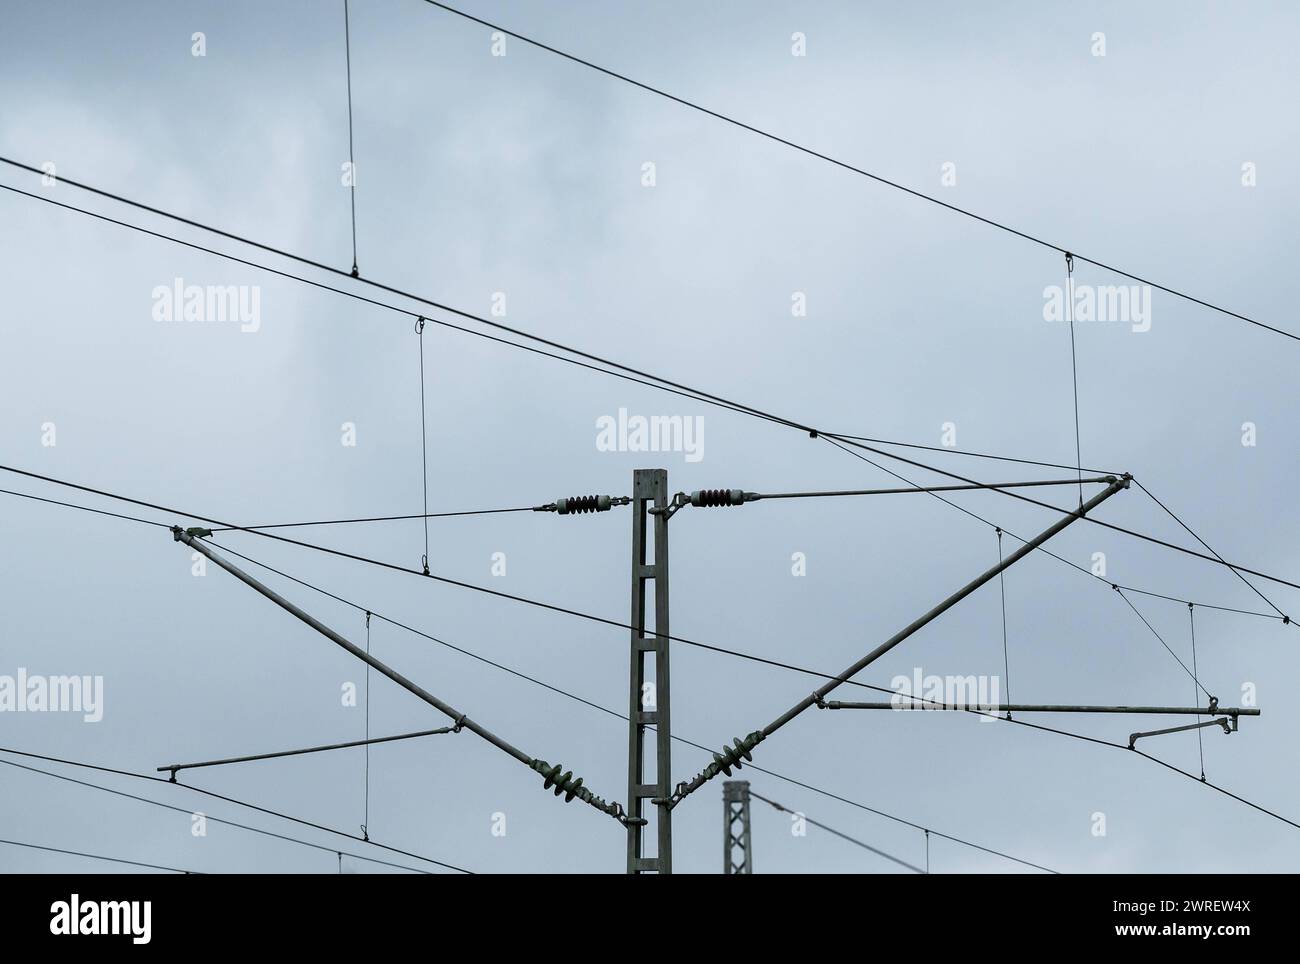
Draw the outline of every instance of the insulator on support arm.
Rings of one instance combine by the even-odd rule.
[[[564,771],[560,764],[552,765],[541,759],[533,759],[529,766],[544,777],[544,790],[553,788],[556,796],[563,795],[566,804],[576,798],[622,821],[625,813],[620,803],[610,804],[584,787],[582,777],[574,778],[572,771]]]
[[[739,489],[705,489],[692,492],[690,496],[690,504],[695,507],[724,507],[740,505],[748,500],[744,491]]]
[[[632,500],[628,497],[614,497],[607,495],[588,495],[582,496],[562,498],[553,503],[536,507],[533,511],[553,511],[560,515],[567,515],[606,512],[614,506],[628,505]]]
[[[766,738],[762,730],[757,730],[742,738],[734,738],[732,747],[724,746],[721,752],[713,754],[713,761],[689,783],[682,783],[677,786],[670,803],[674,807],[680,800],[720,773],[730,776],[733,768],[738,770],[743,768],[742,759],[747,762],[752,762],[751,750]]]

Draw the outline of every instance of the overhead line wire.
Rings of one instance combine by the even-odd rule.
[[[813,427],[640,370],[412,293],[365,278],[356,278],[359,282],[476,322],[619,370],[612,371],[498,338],[374,299],[364,295],[252,261],[148,228],[0,183],[0,189],[215,256],[406,315],[417,321],[422,318],[442,326],[601,372],[694,400],[803,431],[815,437],[820,433]],[[61,178],[61,182],[112,200],[341,277],[352,277],[342,270],[320,262],[67,178]],[[0,156],[0,162],[37,174],[42,173],[31,166]],[[1004,459],[1035,464],[1028,460]],[[899,458],[889,453],[883,453],[886,457]],[[864,437],[856,436],[850,444]],[[910,445],[890,442],[885,444]]]
[[[700,113],[842,169],[1061,254],[1071,254],[1079,260],[1224,315],[1299,342],[1300,336],[1191,295],[1178,289],[1149,280],[1129,271],[1086,256],[992,218],[984,216],[842,160],[662,89],[588,60],[513,30],[435,0],[423,0],[427,4],[467,20],[511,36],[522,42]]]
[[[212,791],[187,784],[173,783],[160,777],[0,746],[0,752],[164,784],[177,786],[239,806],[373,846],[462,873],[473,873],[453,865],[371,840],[366,841],[354,835],[281,812],[249,803]],[[144,797],[0,758],[0,764],[3,764],[177,812],[189,814],[191,810]],[[304,840],[223,818],[206,815],[208,820],[330,853],[338,853],[337,848]],[[422,873],[430,872],[356,854],[344,852],[349,857]]]
[[[831,834],[867,850],[872,853],[918,874],[926,874],[925,870],[898,857],[820,822],[800,812],[799,816],[807,823],[817,827]],[[779,812],[788,813],[796,813],[779,803],[755,792],[752,788],[748,791],[750,796],[767,804]]]
[[[181,874],[196,874],[200,872],[162,865],[103,855],[7,839],[0,839],[0,844],[61,854],[120,864]]]

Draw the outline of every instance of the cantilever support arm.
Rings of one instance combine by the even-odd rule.
[[[495,734],[438,698],[350,641],[215,552],[202,541],[202,536],[211,534],[207,529],[183,529],[178,526],[171,529],[175,541],[184,543],[345,650],[453,720],[457,728],[466,728],[544,777],[544,789],[553,788],[557,796],[564,794],[566,803],[575,797],[624,823],[625,819],[621,804],[607,802],[582,786],[582,778],[574,779],[571,771],[561,773],[562,767],[531,756]]]
[[[739,770],[742,760],[750,761],[753,748],[804,711],[825,702],[826,695],[981,587],[1120,491],[1130,486],[1131,476],[1127,474],[1114,480],[1102,491],[1075,510],[1064,516],[995,565],[954,593],[796,704],[765,727],[733,741],[733,746],[724,748],[705,769],[690,781],[678,784],[672,798],[664,803],[671,807],[721,772],[729,776],[733,767]]]

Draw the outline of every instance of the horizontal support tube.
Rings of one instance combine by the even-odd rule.
[[[1209,716],[1213,715],[1242,716],[1260,716],[1260,708],[1154,706],[1037,704],[1005,704],[985,706],[966,706],[923,701],[905,696],[896,703],[891,701],[869,702],[828,701],[824,704],[827,709],[850,709],[915,711],[934,710],[991,712],[1050,713],[1093,713]]]
[[[759,501],[763,500],[901,494],[945,492],[1051,486],[1089,484],[1109,484],[1116,481],[1115,476],[1104,476],[1055,480],[1039,480],[997,483],[954,484],[931,486],[916,486],[870,489],[775,493],[745,493],[745,501]]]

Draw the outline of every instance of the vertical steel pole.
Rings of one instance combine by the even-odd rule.
[[[667,471],[657,469],[634,471],[632,511],[633,520],[632,553],[631,646],[629,704],[629,744],[627,872],[631,875],[646,872],[672,873],[671,810],[666,804],[671,794],[671,734],[670,727],[668,519],[665,513],[669,503]],[[645,753],[646,726],[655,726],[655,773],[651,781],[647,780]],[[656,849],[653,857],[644,856],[644,833],[648,812],[653,814],[656,827]],[[647,637],[646,581],[654,582],[654,628]],[[646,677],[646,654],[654,655],[654,679],[652,684]],[[647,536],[653,539],[653,562],[647,563]],[[648,534],[648,522],[652,520],[653,530]],[[647,800],[654,809],[647,812]]]
[[[724,874],[752,874],[752,861],[749,781],[725,781],[723,785],[724,820]]]

